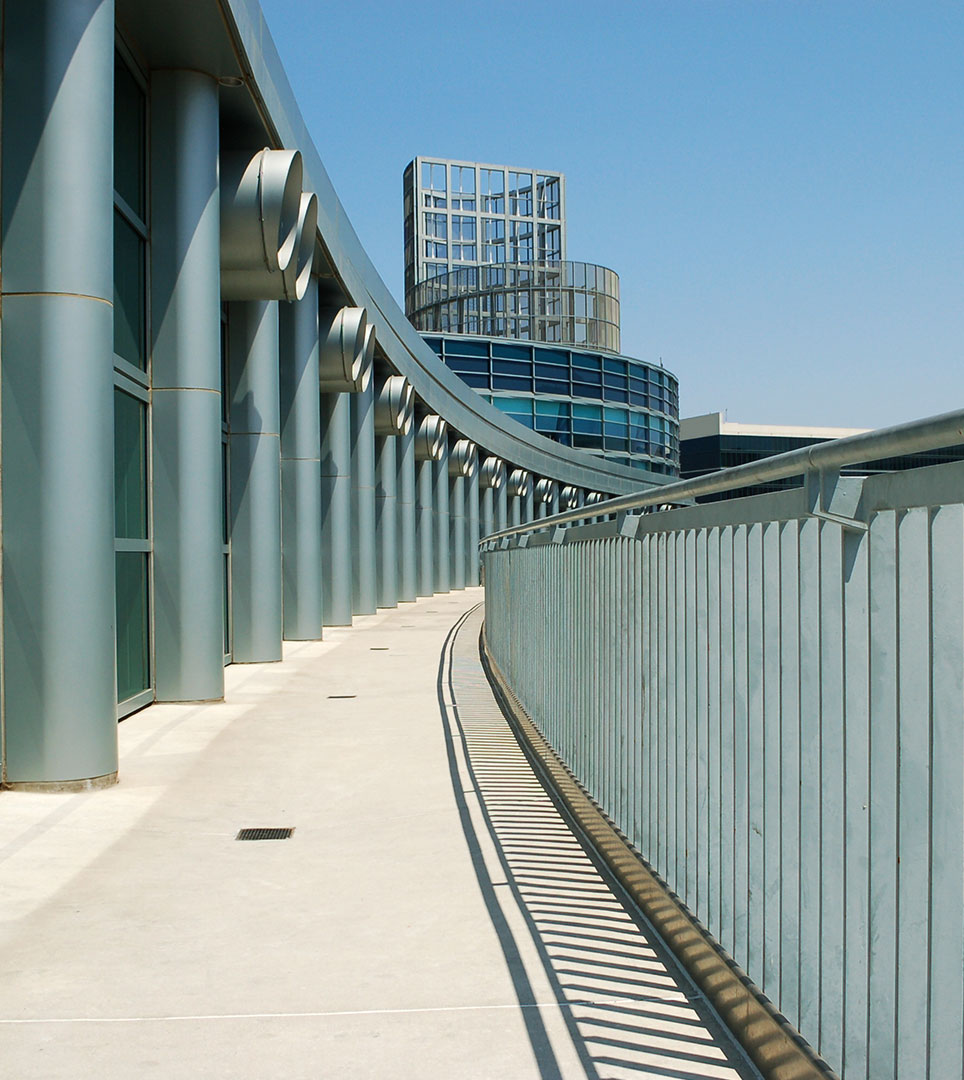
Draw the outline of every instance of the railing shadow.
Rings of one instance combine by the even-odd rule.
[[[523,966],[520,943],[515,940],[503,910],[507,888],[497,893],[486,866],[464,794],[465,772],[460,773],[454,743],[460,741],[466,769],[511,894],[528,928],[584,1074],[590,1080],[657,1078],[661,1080],[744,1080],[758,1075],[723,1031],[699,993],[666,955],[639,915],[614,892],[608,874],[594,861],[538,778],[492,695],[478,659],[478,614],[476,610],[454,627],[444,649],[438,677],[439,703],[448,737],[450,770],[477,876],[512,977],[543,1078],[563,1076]]]

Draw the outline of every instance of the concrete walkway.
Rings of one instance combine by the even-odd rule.
[[[286,644],[284,664],[229,667],[226,704],[200,706],[153,706],[121,724],[121,783],[107,792],[78,795],[0,794],[0,1070],[11,1078],[386,1078],[517,1080],[561,1078],[732,1078],[753,1076],[740,1054],[716,1028],[695,992],[623,906],[539,784],[490,695],[478,662],[479,589],[420,600],[331,632],[324,643]],[[236,842],[237,830],[251,826],[295,827],[287,841]]]

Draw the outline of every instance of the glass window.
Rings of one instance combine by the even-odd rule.
[[[524,216],[531,216],[533,209],[532,186],[532,173],[523,173],[509,172],[509,214]]]
[[[145,211],[146,139],[146,112],[145,95],[131,72],[120,56],[115,54],[114,157],[114,187],[117,192],[142,220],[146,217]]]
[[[492,349],[493,356],[509,359],[531,361],[531,351],[530,347],[498,344],[493,344]]]
[[[118,551],[115,555],[116,623],[117,701],[122,702],[150,688],[149,645],[148,566],[149,555],[145,552],[133,551]]]
[[[572,414],[574,418],[601,420],[601,407],[597,405],[593,405],[578,403],[572,403]]]
[[[480,169],[480,184],[482,199],[481,209],[487,213],[505,213],[505,178],[503,170]]]
[[[451,166],[452,194],[451,204],[453,209],[475,210],[475,168],[471,166],[456,166]]]
[[[502,374],[507,374],[519,376],[527,378],[531,375],[531,365],[526,361],[506,359],[494,359],[492,363],[492,368],[494,372]]]
[[[441,239],[447,239],[447,216],[444,214],[424,212],[424,226],[426,236]]]
[[[476,217],[460,216],[455,215],[452,219],[452,240],[473,241],[476,239]]]
[[[442,242],[432,241],[425,241],[425,255],[430,258],[448,258],[448,253],[447,244]]]
[[[502,411],[510,414],[516,417],[526,417],[531,419],[533,411],[533,404],[532,399],[493,395],[492,404]]]
[[[115,535],[122,538],[144,539],[148,537],[147,486],[146,404],[129,394],[115,388],[114,397],[115,523]]]
[[[564,366],[568,366],[570,362],[570,354],[563,351],[536,348],[535,351],[535,360],[540,363]]]
[[[428,190],[446,192],[446,165],[438,163],[422,162],[422,168],[421,187]]]
[[[537,179],[538,211],[541,218],[559,219],[561,215],[560,181],[558,176],[539,175]]]
[[[146,370],[146,291],[145,244],[141,237],[120,213],[115,210],[114,219],[114,295],[113,300],[114,350],[116,354],[142,370]]]
[[[531,262],[533,257],[533,240],[532,225],[527,222],[511,221],[510,226],[510,238],[509,259],[513,262]]]
[[[557,261],[561,259],[561,230],[559,226],[553,225],[539,225],[539,260],[544,261]]]

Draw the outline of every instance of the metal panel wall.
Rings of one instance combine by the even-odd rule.
[[[964,520],[960,466],[864,481],[862,504],[880,507],[852,525],[803,511],[782,521],[776,496],[731,502],[731,522],[699,526],[700,508],[648,514],[628,529],[626,521],[580,528],[486,546],[486,637],[493,657],[540,731],[642,856],[845,1080],[943,1080],[964,1075],[961,1028],[964,1006]],[[941,473],[943,484],[915,479]]]

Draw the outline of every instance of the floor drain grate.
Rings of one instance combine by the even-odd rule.
[[[343,700],[356,698],[356,694],[332,694],[327,696],[330,699]]]
[[[255,827],[241,829],[235,838],[240,841],[271,840],[284,840],[290,838],[294,831],[293,827]]]

